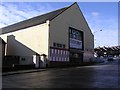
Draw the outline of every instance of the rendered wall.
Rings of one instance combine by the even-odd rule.
[[[0,35],[0,36],[7,44],[7,48],[6,55],[21,56],[23,60],[20,61],[20,64],[33,64],[32,58],[33,60],[33,55],[37,54],[35,53],[39,54],[43,54],[43,53],[47,55],[48,55],[48,30],[49,32],[48,28],[48,24],[46,23],[39,25],[30,27],[25,29],[20,30],[6,34]],[[25,61],[24,59],[25,57]]]
[[[75,4],[69,8],[61,14],[59,15],[54,19],[50,22],[50,45],[48,46],[52,46],[53,44],[53,42],[57,42],[66,44],[66,46],[67,50],[69,46],[68,37],[69,33],[68,31],[69,27],[71,27],[75,28],[84,32],[84,61],[88,61],[91,58],[93,58],[94,44],[94,38],[92,33],[91,32],[84,19],[81,12],[80,12],[78,7],[77,4]]]

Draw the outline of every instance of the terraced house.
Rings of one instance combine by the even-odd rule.
[[[77,3],[75,3],[67,7],[41,15],[18,23],[5,27],[2,28],[2,32],[0,36],[4,41],[6,44],[5,53],[5,57],[12,58],[12,59],[5,60],[12,63],[10,64],[23,65],[36,65],[36,67],[41,67],[52,66],[72,64],[81,64],[84,62],[89,62],[92,58],[93,60],[94,52],[94,37],[82,13]]]

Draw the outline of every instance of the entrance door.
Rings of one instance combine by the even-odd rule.
[[[80,53],[70,52],[70,62],[74,64],[81,64],[83,61],[83,53]]]

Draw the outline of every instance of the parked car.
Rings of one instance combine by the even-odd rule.
[[[109,55],[107,60],[110,61],[114,60],[113,59],[113,56],[111,55]]]
[[[95,57],[95,62],[98,63],[103,63],[104,61],[105,60],[101,57]]]

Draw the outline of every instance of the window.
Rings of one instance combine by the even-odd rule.
[[[63,44],[63,48],[65,48],[65,44]]]
[[[53,45],[54,47],[61,48],[65,48],[65,44],[55,43],[54,41]]]
[[[51,55],[49,58],[50,62],[52,59]]]
[[[66,55],[66,51],[64,51],[64,55]]]
[[[83,49],[83,43],[82,45],[83,41],[83,32],[81,31],[70,27],[69,30],[69,34],[70,38],[69,36],[70,41],[69,45],[71,49],[72,48]]]
[[[57,42],[57,46],[58,48],[62,47],[62,45],[58,43]]]
[[[50,56],[52,56],[52,49],[50,49]]]
[[[66,57],[65,56],[64,61],[66,61]]]
[[[58,61],[60,61],[59,57],[58,56]]]
[[[51,58],[54,60],[52,61],[55,61],[55,57]]]
[[[78,40],[82,40],[82,39],[81,36],[82,38],[81,32],[75,29],[71,28],[70,29],[70,38],[77,39]]]
[[[53,46],[56,47],[56,43],[53,43]]]
[[[61,49],[62,45],[62,44],[60,44],[59,46]]]
[[[68,53],[66,50],[66,55],[67,57]]]
[[[56,61],[58,61],[58,57],[56,57]]]
[[[58,50],[58,55],[60,51],[61,50]]]
[[[23,61],[25,61],[25,58],[20,59]]]
[[[63,54],[63,51],[61,49],[61,54]]]
[[[51,49],[51,53],[53,54],[54,53],[54,49]]]
[[[55,48],[54,52],[55,51],[54,53],[56,54],[57,52]]]
[[[63,59],[63,57],[61,57],[61,62]]]

